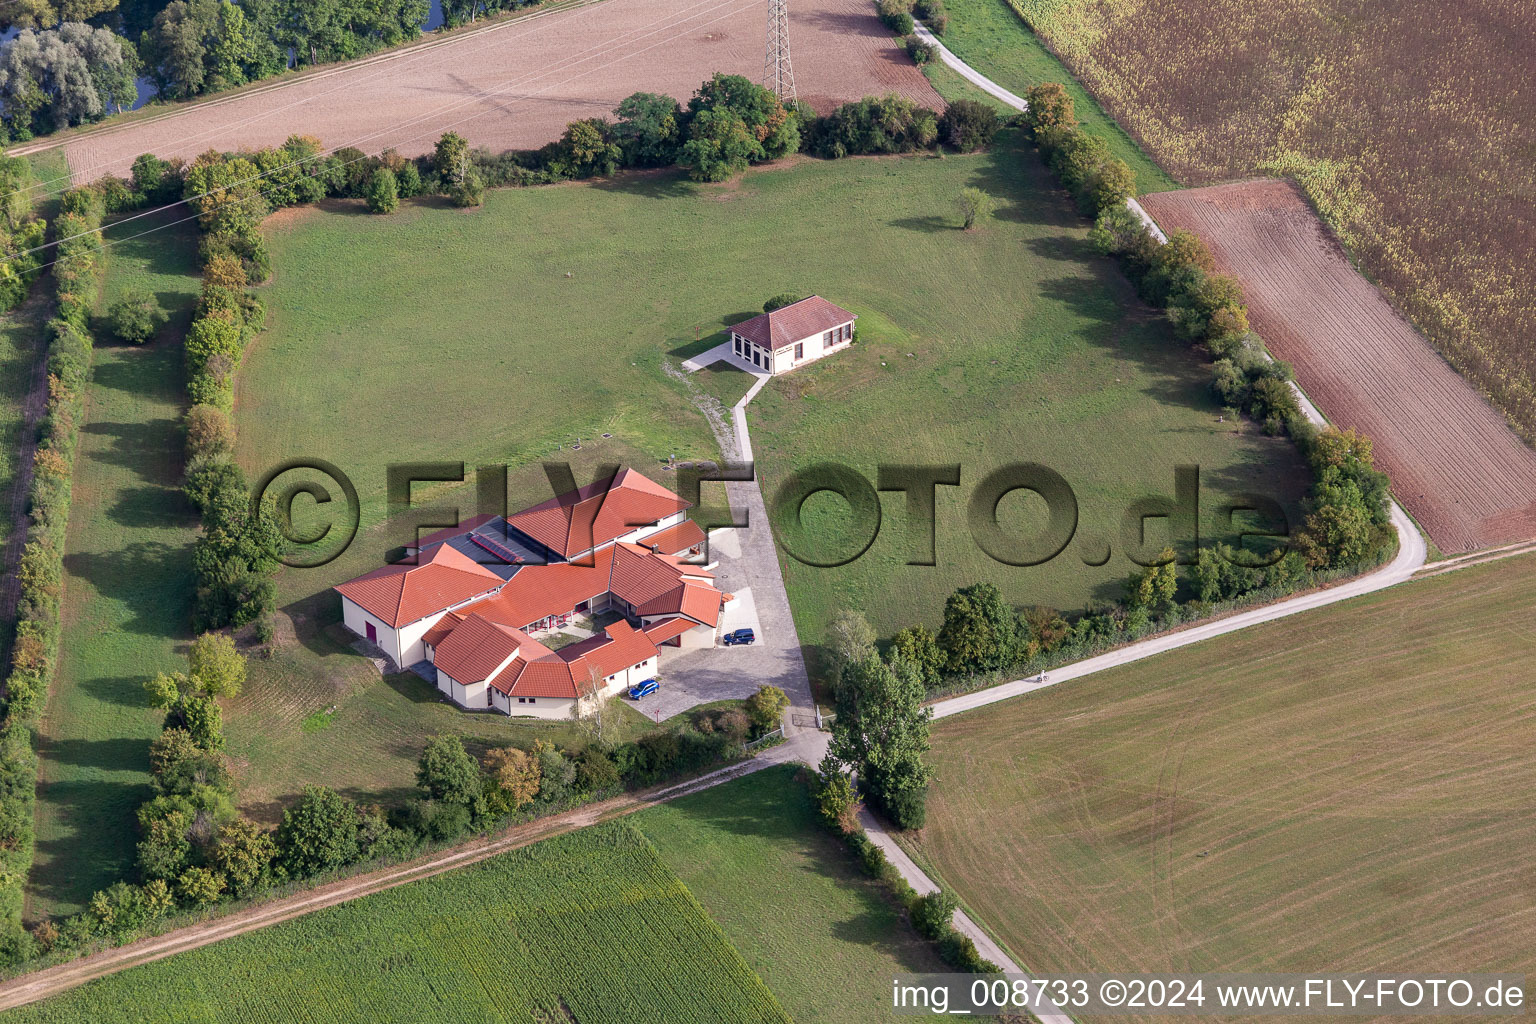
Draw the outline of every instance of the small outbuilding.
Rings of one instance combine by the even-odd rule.
[[[778,375],[846,348],[853,339],[856,315],[818,296],[812,296],[730,327],[732,353],[768,374]]]

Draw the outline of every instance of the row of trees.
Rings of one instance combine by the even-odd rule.
[[[449,842],[469,832],[555,812],[686,771],[696,771],[738,754],[746,734],[775,726],[787,700],[782,691],[765,686],[740,710],[714,709],[697,715],[692,727],[656,732],[633,742],[614,742],[616,715],[604,708],[588,708],[575,723],[584,742],[578,750],[563,749],[543,740],[486,750],[477,760],[456,735],[430,737],[417,760],[415,798],[391,809],[359,804],[326,787],[308,785],[273,830],[238,813],[238,793],[224,743],[220,700],[238,696],[246,680],[247,663],[227,634],[210,633],[191,644],[186,671],[158,675],[144,685],[153,705],[166,711],[162,733],[149,748],[154,795],[138,809],[137,884],[122,880],[95,894],[82,914],[17,933],[5,951],[11,964],[42,953],[77,953],[101,938],[128,942],[177,910],[206,908],[222,901],[252,897],[277,886],[345,870],[362,862],[407,859],[429,842]]]
[[[1121,207],[1136,193],[1135,175],[1127,163],[1111,154],[1104,140],[1082,130],[1076,118],[1072,98],[1060,83],[1043,83],[1029,89],[1026,94],[1027,109],[1021,117],[1024,127],[1059,180],[1073,195],[1082,211],[1093,218],[1104,211]]]
[[[28,538],[20,559],[18,615],[11,661],[0,708],[0,957],[15,953],[28,942],[21,924],[23,887],[31,867],[37,766],[32,733],[41,714],[60,643],[60,605],[65,537],[71,501],[70,479],[76,455],[85,388],[91,364],[90,316],[99,295],[102,204],[94,190],[77,190],[64,194],[55,228],[60,238],[53,273],[58,290],[55,316],[48,322],[48,396],[34,459],[28,511]],[[5,217],[13,224],[23,207],[7,203]]]
[[[414,39],[419,34],[431,10],[430,0],[172,0],[37,0],[10,0],[0,7],[0,29],[15,28],[21,32],[0,51],[0,112],[10,138],[23,138],[98,119],[135,101],[137,75],[149,77],[161,98],[184,99],[264,79],[294,67],[351,59]],[[537,4],[540,0],[444,0],[442,7],[447,25],[464,24],[484,15]]]
[[[31,201],[35,179],[28,161],[23,158],[0,155],[0,311],[13,309],[25,299],[41,271],[42,261],[39,251],[46,233],[46,223],[33,214]]]
[[[867,874],[885,883],[905,909],[912,924],[919,934],[933,942],[941,959],[956,971],[975,974],[997,974],[1000,968],[980,955],[973,941],[953,928],[953,917],[958,905],[952,894],[941,890],[919,896],[886,857],[881,848],[870,840],[859,822],[860,802],[855,788],[847,775],[833,766],[826,765],[811,780],[811,793],[823,824],[846,842]]]

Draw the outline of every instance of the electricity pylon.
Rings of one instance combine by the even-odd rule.
[[[763,85],[774,92],[783,101],[794,101],[796,97],[791,61],[788,28],[787,0],[770,0],[764,78]]]

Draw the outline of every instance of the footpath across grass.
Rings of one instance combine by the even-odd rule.
[[[949,23],[942,40],[946,47],[976,70],[1022,98],[1031,86],[1045,82],[1060,82],[1073,97],[1076,112],[1084,130],[1105,140],[1114,154],[1127,162],[1136,174],[1137,194],[1180,188],[1179,182],[1163,171],[1098,103],[1005,0],[948,0]],[[968,91],[976,89],[946,67],[929,76],[944,98],[978,98]]]
[[[196,237],[191,225],[168,225],[176,216],[168,213],[138,228],[160,227],[154,233],[110,247],[101,310],[130,287],[151,291],[173,317],[158,339],[142,347],[123,346],[98,324],[92,381],[88,389],[66,552],[61,658],[38,735],[40,770],[36,853],[27,907],[30,917],[77,912],[93,892],[134,872],[135,810],[149,794],[148,743],[160,730],[161,714],[147,707],[141,682],[158,671],[175,669],[177,647],[187,640],[192,589],[191,552],[196,522],[180,491],[183,397],[181,340],[198,286],[194,268]]]
[[[917,848],[938,874],[1025,963],[1044,973],[1104,970],[1146,972],[1359,970],[1536,971],[1536,891],[1532,887],[1536,726],[1529,667],[1536,662],[1536,558],[1528,556],[1456,571],[1260,626],[939,722],[933,730],[935,781]]]
[[[315,1024],[411,1024],[424,1021],[473,1021],[482,1024],[579,1021],[583,1024],[789,1024],[789,1016],[651,844],[625,822],[612,822],[541,842],[476,865],[372,895],[88,983],[81,988],[8,1014],[7,1021],[70,1024],[139,1020],[258,1024],[303,1020]]]
[[[863,875],[844,845],[823,829],[805,786],[795,780],[795,766],[771,768],[640,813],[630,819],[652,842],[796,1020],[821,1024],[857,1024],[881,1018],[888,1001],[892,973],[947,971],[929,943],[918,936],[882,884]]]

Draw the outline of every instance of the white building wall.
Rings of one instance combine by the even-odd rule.
[[[367,633],[366,627],[369,622],[374,625],[377,638],[376,644],[400,665],[399,637],[395,629],[363,609],[349,598],[342,596],[344,626],[358,636],[366,639]]]
[[[543,698],[526,698],[524,703],[519,703],[519,698],[514,696],[509,699],[508,712],[513,717],[525,716],[548,720],[570,720],[572,707],[575,703],[575,699]]]

